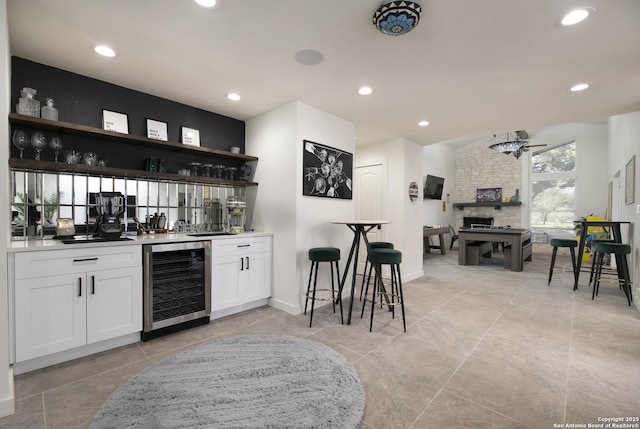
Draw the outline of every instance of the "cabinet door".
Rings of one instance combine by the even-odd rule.
[[[85,273],[16,280],[15,285],[16,361],[22,361],[81,346],[86,343],[86,284]]]
[[[243,257],[239,255],[223,256],[218,257],[214,255],[212,266],[212,274],[211,289],[212,311],[226,309],[240,304],[240,289],[239,285],[240,277],[243,261]]]
[[[130,267],[113,270],[92,271],[87,273],[87,343],[92,343],[113,338],[142,330],[142,274],[141,267]]]
[[[271,293],[271,252],[264,252],[248,255],[244,259],[244,264],[243,269],[240,274],[241,279],[239,296],[241,297],[241,303],[247,303],[270,297]]]

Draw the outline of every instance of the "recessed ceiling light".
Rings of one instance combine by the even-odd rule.
[[[559,26],[564,27],[571,26],[581,22],[587,18],[594,10],[593,8],[581,8],[573,10],[560,18],[559,17],[558,24]]]
[[[580,83],[582,84],[577,84],[571,87],[570,90],[572,92],[577,92],[585,90],[590,87],[590,85],[586,83]]]
[[[369,95],[373,92],[372,88],[365,86],[363,87],[361,87],[358,92],[361,95]]]
[[[425,120],[418,122],[418,125],[422,127],[427,126],[429,125],[429,121],[423,121]]]
[[[194,0],[197,4],[203,7],[207,8],[211,8],[216,6],[219,5],[219,0]]]
[[[230,93],[226,95],[229,100],[235,101],[239,101],[241,98],[239,94],[235,93]]]
[[[323,54],[315,49],[304,49],[297,52],[294,56],[295,60],[300,64],[310,66],[319,64],[323,59]]]
[[[108,57],[113,57],[116,55],[114,50],[109,47],[105,45],[99,45],[94,48],[95,52],[103,56]]]

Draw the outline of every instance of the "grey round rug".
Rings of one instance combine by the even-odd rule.
[[[344,357],[328,347],[319,343],[288,336],[251,335],[224,339],[194,347],[149,366],[115,391],[99,410],[89,429],[116,428],[156,429],[183,428],[357,428],[362,418],[365,404],[365,393],[355,370]]]

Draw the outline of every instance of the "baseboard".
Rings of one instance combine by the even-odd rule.
[[[213,320],[239,313],[245,311],[264,306],[268,304],[268,299],[264,299],[248,303],[222,310],[212,311],[210,315],[210,320]]]
[[[0,418],[8,416],[15,413],[15,406],[14,387],[14,378],[13,369],[9,367],[8,374],[8,379],[9,387],[8,391],[13,396],[9,396],[0,400]]]
[[[422,270],[407,274],[401,273],[402,277],[401,280],[402,278],[403,285],[405,282],[409,282],[416,279],[420,278],[424,276],[424,272],[425,271]]]
[[[277,299],[271,298],[269,301],[269,305],[277,309],[285,312],[289,314],[296,315],[301,313],[301,309],[297,305],[293,305],[287,302],[282,301]]]
[[[65,362],[126,345],[135,343],[140,341],[140,332],[136,332],[116,338],[76,348],[71,350],[55,353],[37,358],[32,359],[25,361],[14,363],[13,368],[14,374],[17,375]]]

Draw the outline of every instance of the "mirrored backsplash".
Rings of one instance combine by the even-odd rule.
[[[153,223],[152,219],[164,213],[166,218],[165,227],[171,232],[209,232],[226,231],[228,212],[224,204],[229,196],[244,197],[245,187],[146,179],[133,179],[93,176],[76,173],[59,173],[39,172],[11,169],[12,200],[11,209],[11,240],[24,240],[30,238],[51,238],[55,236],[58,219],[73,219],[76,235],[92,235],[96,229],[96,195],[102,192],[120,192],[124,197],[126,207],[119,217],[125,233],[136,234],[140,224],[147,226]]]

